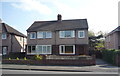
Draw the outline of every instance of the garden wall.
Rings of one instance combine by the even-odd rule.
[[[95,57],[95,56],[90,57],[92,58],[86,59],[46,59],[44,58],[40,60],[21,60],[23,59],[18,60],[14,59],[10,60],[4,59],[2,61],[3,64],[24,64],[37,65],[95,65],[96,64]]]

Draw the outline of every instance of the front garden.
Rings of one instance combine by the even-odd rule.
[[[24,54],[20,55],[21,54],[16,54],[14,55],[13,53],[7,56],[4,56],[2,60],[2,63],[5,64],[18,64],[33,65],[74,65],[72,66],[77,65],[77,66],[90,65],[95,65],[96,64],[95,60],[95,56],[94,55],[92,56],[84,55],[70,56],[66,56],[52,55],[29,55],[29,56]]]

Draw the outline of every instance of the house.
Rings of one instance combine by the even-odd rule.
[[[0,30],[1,41],[0,42],[2,42],[0,53],[3,55],[9,54],[11,52],[25,52],[26,40],[27,37],[23,34],[18,31],[7,24],[2,22],[0,24],[0,28],[2,28],[2,30]]]
[[[105,48],[108,49],[120,49],[120,26],[118,26],[118,27],[109,33],[105,38]]]
[[[62,17],[59,13],[57,16],[57,20],[49,21],[35,21],[27,30],[27,55],[36,55],[34,54],[46,55],[50,54],[51,55],[79,55],[88,54],[88,26],[87,19],[76,19],[66,20],[62,20]]]

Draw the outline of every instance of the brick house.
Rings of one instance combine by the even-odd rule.
[[[1,40],[2,44],[0,48],[1,49],[0,52],[3,56],[4,55],[11,53],[9,52],[25,52],[26,40],[27,37],[23,34],[18,31],[5,23],[1,22],[0,24],[0,28],[2,28],[2,30],[0,32]]]
[[[57,20],[49,21],[35,21],[27,30],[27,55],[44,54],[44,55],[48,54],[53,55],[79,55],[88,54],[88,26],[87,19],[76,19],[66,20],[62,20],[62,17],[59,13],[57,16]]]
[[[108,49],[120,49],[120,26],[117,27],[117,28],[112,31],[107,35],[106,34],[105,41],[105,48]]]

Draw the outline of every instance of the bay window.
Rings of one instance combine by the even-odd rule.
[[[75,54],[75,45],[61,45],[59,46],[60,54]]]

